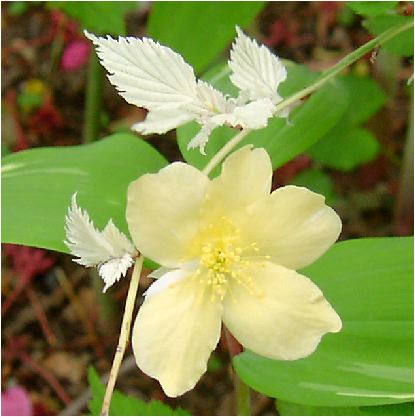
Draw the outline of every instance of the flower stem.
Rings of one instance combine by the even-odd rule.
[[[252,131],[249,129],[244,129],[237,134],[220,149],[213,157],[208,163],[202,172],[209,175],[214,168],[226,157],[228,153],[244,139],[247,134]]]
[[[84,127],[83,134],[83,139],[84,143],[89,143],[97,140],[100,128],[100,119],[102,99],[102,94],[103,70],[96,53],[92,51],[89,58],[87,85],[85,100]]]
[[[236,414],[239,416],[251,416],[251,404],[250,389],[241,379],[235,371],[234,376],[234,382],[236,402]]]
[[[112,396],[118,374],[127,344],[129,338],[133,312],[143,263],[144,257],[141,255],[137,260],[135,264],[127,296],[120,334],[119,340],[109,377],[103,402],[101,411],[101,415],[108,416]]]
[[[250,389],[241,379],[238,374],[234,370],[233,375],[233,379],[235,396],[236,414],[242,416],[247,416],[251,415],[251,400]],[[229,331],[225,326],[224,328],[224,332],[227,344],[231,362],[232,364],[233,357],[237,355],[242,352],[242,347],[239,343]]]
[[[275,106],[274,113],[275,114],[297,102],[301,99],[319,89],[328,81],[336,76],[345,68],[350,65],[377,46],[382,44],[414,26],[414,22],[412,21],[402,25],[393,27],[384,32],[380,35],[363,45],[346,56],[335,65],[321,74],[318,80],[284,100]],[[209,175],[215,167],[229,154],[231,150],[241,142],[251,130],[245,129],[240,132],[236,135],[219,150],[208,163],[202,172]]]

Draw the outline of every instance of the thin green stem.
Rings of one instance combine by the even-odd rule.
[[[101,415],[108,416],[112,396],[118,374],[125,351],[129,338],[133,312],[138,289],[139,282],[143,264],[144,258],[142,255],[136,261],[133,272],[128,291],[124,312],[118,345],[114,357],[102,406]]]
[[[87,86],[85,101],[84,126],[83,137],[84,143],[89,143],[98,139],[100,127],[100,119],[102,100],[102,93],[103,69],[95,52],[92,52],[89,59]]]
[[[329,80],[339,74],[342,70],[356,61],[378,45],[380,45],[393,38],[402,32],[407,30],[414,26],[414,22],[412,21],[400,26],[391,28],[372,40],[363,45],[346,56],[335,65],[323,73],[316,82],[296,93],[283,101],[275,107],[275,113],[279,112],[283,109],[291,105],[306,96],[317,90]]]
[[[372,40],[363,45],[343,58],[335,65],[323,73],[318,80],[309,86],[301,90],[279,103],[274,110],[274,115],[280,112],[284,109],[299,101],[299,100],[321,88],[325,83],[336,76],[345,68],[357,60],[377,46],[382,44],[414,26],[414,22],[412,21],[399,26],[391,28]],[[209,175],[215,167],[230,153],[232,149],[240,143],[251,130],[247,129],[241,131],[228,142],[224,146],[208,163],[202,171]]]
[[[209,175],[214,168],[225,158],[227,154],[245,138],[247,134],[252,131],[249,129],[244,129],[237,134],[218,151],[208,163],[202,172]]]
[[[235,371],[234,376],[234,382],[236,402],[236,411],[238,416],[251,416],[251,402],[250,389],[241,379]]]

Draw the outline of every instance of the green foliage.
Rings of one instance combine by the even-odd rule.
[[[22,14],[26,12],[30,7],[34,7],[39,5],[42,2],[38,1],[29,1],[31,2],[25,1],[13,1],[8,3],[7,7],[7,11],[10,15],[15,16],[21,15]]]
[[[378,35],[386,30],[395,26],[398,26],[413,20],[413,16],[387,15],[378,15],[372,17],[365,22],[364,25],[373,35]],[[413,28],[402,33],[385,43],[382,47],[386,50],[397,55],[408,57],[413,56],[414,52],[414,30]]]
[[[271,119],[268,126],[264,129],[253,131],[239,144],[238,148],[250,143],[257,147],[264,147],[270,154],[274,168],[278,168],[307,149],[325,135],[343,116],[347,106],[347,98],[342,84],[335,82],[329,83],[314,94],[303,104],[291,112],[289,121],[279,118]],[[192,122],[177,129],[179,147],[186,161],[199,168],[203,168],[207,163],[237,131],[226,127],[221,127],[214,130],[210,137],[206,147],[206,156],[200,154],[199,149],[187,150],[187,144],[197,132],[199,128],[196,123]],[[303,66],[289,65],[287,79],[281,87],[281,93],[285,98],[302,88],[316,78],[317,74],[310,71]],[[231,88],[227,79],[230,73],[218,70],[209,80],[215,87],[221,85],[227,93]],[[212,176],[219,174],[219,167],[212,172]]]
[[[246,383],[261,393],[281,400],[315,406],[334,407],[349,407],[398,403],[413,401],[413,238],[375,238],[351,240],[337,243],[319,260],[301,272],[310,277],[321,289],[343,320],[343,328],[340,333],[325,335],[316,352],[306,358],[295,361],[277,361],[264,358],[247,351],[236,357],[234,363],[237,372]]]
[[[2,242],[13,243],[39,247],[68,253],[68,250],[64,244],[65,234],[64,228],[65,218],[73,193],[78,191],[78,204],[87,210],[97,227],[102,228],[111,217],[117,226],[128,235],[128,231],[125,218],[126,193],[129,183],[145,173],[157,171],[168,163],[151,145],[131,134],[115,134],[92,144],[68,147],[50,147],[34,149],[12,154],[3,158],[2,191]]]
[[[398,1],[353,1],[347,3],[347,6],[358,14],[362,15],[367,19],[363,23],[370,33],[376,36],[393,27],[398,26],[413,20],[413,16],[403,16],[397,14]],[[399,56],[413,56],[414,44],[413,42],[414,34],[413,28],[406,31],[386,42],[383,46],[384,49]]]
[[[366,129],[357,127],[342,126],[332,130],[320,141],[313,147],[308,152],[314,160],[328,167],[343,171],[349,171],[364,163],[372,160],[377,156],[379,149],[379,145],[377,140],[371,132]]]
[[[159,401],[152,401],[148,403],[134,397],[124,395],[120,391],[115,390],[112,398],[109,415],[112,416],[186,416],[191,414],[181,408],[180,407],[174,410],[167,405]],[[88,406],[92,415],[98,416],[100,413],[105,392],[105,387],[101,382],[96,372],[93,367],[90,367],[88,371],[88,379],[92,394],[92,399],[89,401]]]
[[[277,400],[276,405],[280,415],[307,416],[407,416],[405,415],[411,416],[414,412],[414,406],[413,402],[378,406],[344,407],[320,407],[298,404]]]
[[[343,117],[336,126],[331,129],[321,140],[307,151],[314,160],[328,167],[344,171],[350,171],[362,164],[372,160],[376,157],[379,151],[379,145],[376,139],[370,131],[359,126],[382,107],[386,100],[386,96],[374,80],[364,77],[353,75],[339,77],[339,82],[341,82],[347,92],[348,98],[348,104],[347,109]]]
[[[193,1],[185,2],[170,1],[168,2],[154,2],[148,23],[148,36],[171,48],[182,55],[186,61],[194,67],[196,72],[200,72],[217,57],[236,35],[235,24],[243,28],[249,25],[263,7],[265,2],[240,1],[224,2]]]
[[[388,12],[393,11],[399,3],[398,1],[347,1],[347,6],[357,13],[366,16],[374,16]]]
[[[337,198],[333,190],[333,185],[330,176],[321,170],[316,168],[311,168],[300,173],[293,178],[290,182],[290,184],[306,187],[311,190],[317,193],[324,195],[326,199],[326,203],[331,206]]]
[[[138,2],[134,1],[51,1],[48,5],[53,8],[59,8],[72,17],[79,21],[82,29],[86,29],[96,34],[102,34],[125,35],[126,32],[125,27],[124,17],[127,12],[138,8]]]

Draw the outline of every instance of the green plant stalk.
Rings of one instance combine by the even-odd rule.
[[[90,143],[98,139],[100,127],[100,119],[102,99],[102,93],[103,69],[95,52],[91,52],[89,60],[87,86],[85,100],[84,126],[83,135],[83,143]]]
[[[410,99],[410,110],[409,114],[407,135],[404,152],[401,178],[400,183],[400,187],[395,205],[394,222],[394,230],[397,235],[406,235],[411,233],[408,229],[409,225],[413,226],[413,210],[414,188],[414,98],[413,91],[411,88]]]
[[[135,264],[127,295],[123,318],[121,327],[119,340],[114,357],[106,389],[101,411],[101,415],[108,416],[113,392],[121,364],[126,348],[129,339],[133,312],[135,304],[144,258],[141,254]]]
[[[236,372],[234,372],[234,382],[236,402],[236,411],[238,416],[251,416],[251,403],[250,388],[244,383]]]
[[[345,68],[350,65],[377,46],[382,44],[414,26],[414,22],[412,21],[389,29],[377,37],[368,42],[349,54],[342,59],[335,65],[326,71],[313,83],[309,86],[301,90],[279,103],[274,110],[274,115],[297,102],[308,95],[316,91],[324,85],[328,81],[336,76]],[[240,143],[251,130],[246,129],[240,132],[236,135],[218,151],[218,153],[211,159],[203,170],[204,174],[210,174],[215,167],[227,156],[230,151]]]

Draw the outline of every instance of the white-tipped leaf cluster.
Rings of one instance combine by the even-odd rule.
[[[237,36],[232,46],[229,63],[232,72],[230,78],[233,84],[241,90],[237,98],[228,97],[204,81],[196,79],[193,69],[178,53],[148,38],[119,37],[118,40],[96,36],[87,32],[84,33],[95,45],[102,64],[109,73],[109,80],[128,103],[144,108],[149,111],[144,121],[133,125],[132,129],[143,134],[164,133],[192,120],[197,121],[201,126],[201,130],[189,143],[188,148],[199,148],[202,153],[212,130],[221,125],[240,128],[259,129],[266,126],[272,116],[287,117],[287,110],[276,115],[275,106],[282,100],[277,91],[279,84],[286,79],[286,69],[279,59],[264,46],[249,38],[237,27]]]
[[[105,283],[104,292],[123,276],[125,276],[128,269],[133,263],[137,252],[134,246],[126,236],[116,228],[111,218],[101,233],[96,229],[87,212],[83,210],[77,205],[76,198],[76,193],[72,197],[72,203],[68,210],[65,227],[66,233],[66,237],[65,244],[78,259],[74,259],[75,262],[86,267],[97,267],[99,274]]]

